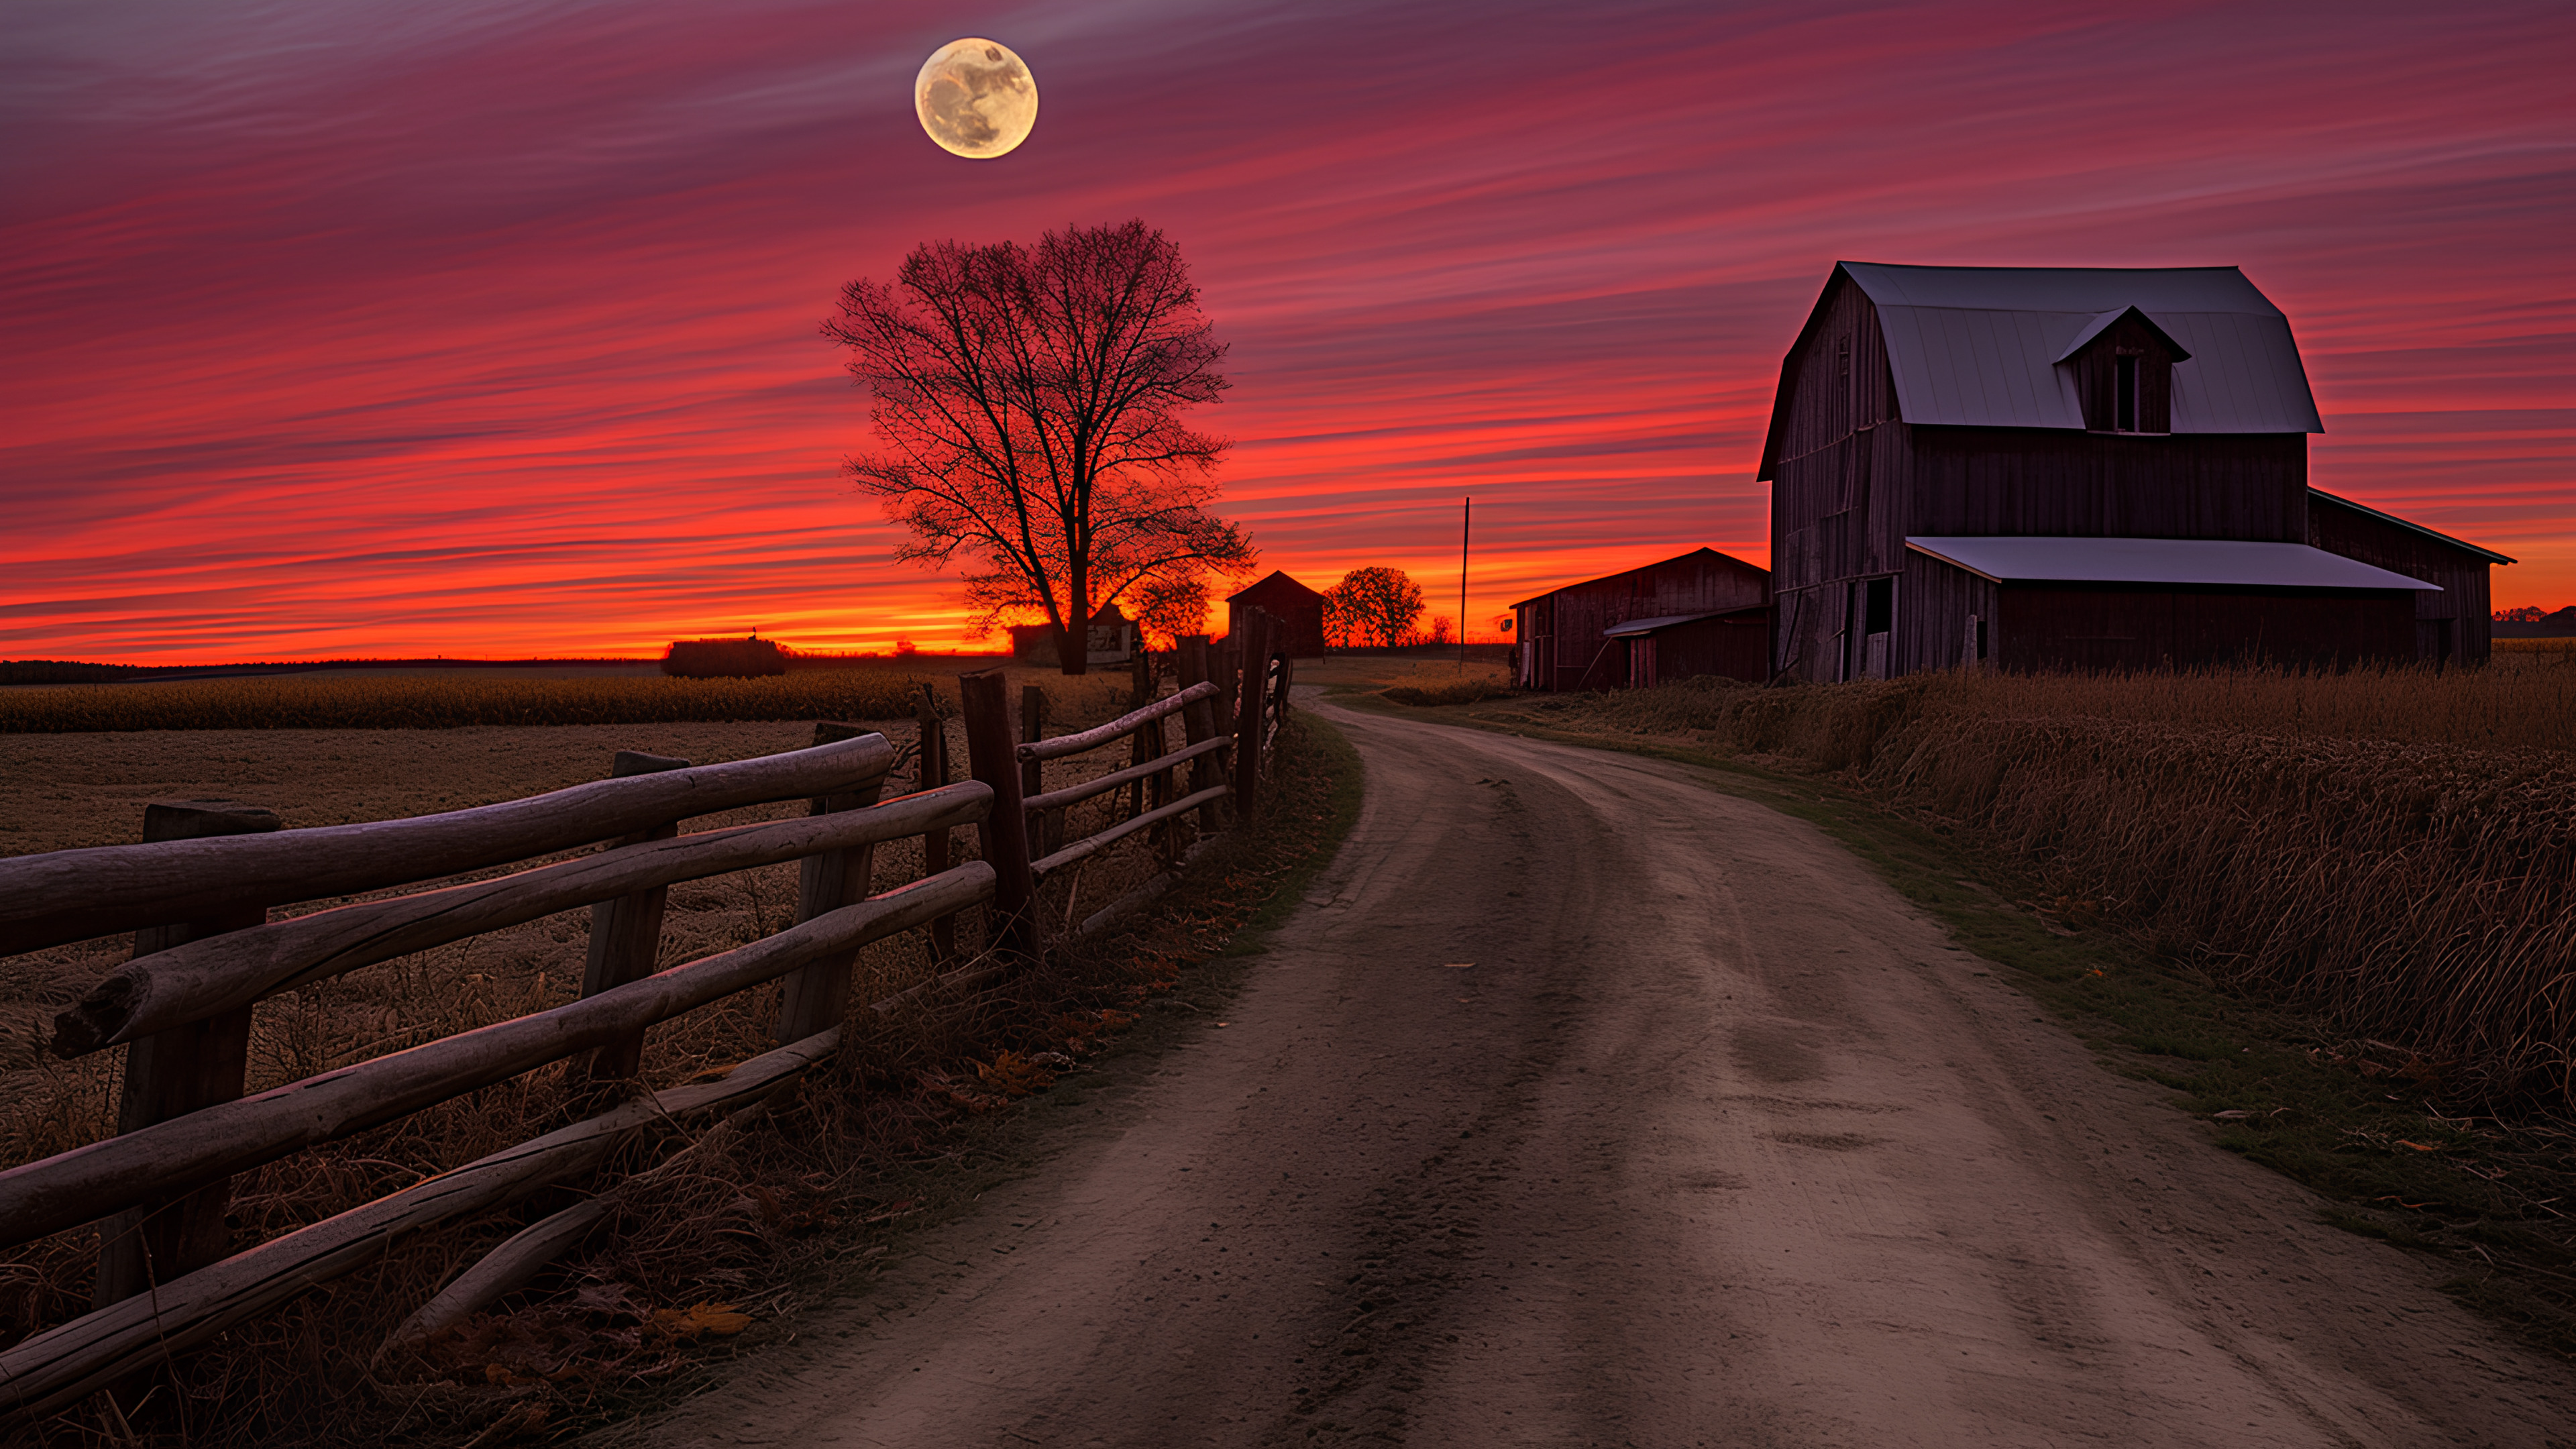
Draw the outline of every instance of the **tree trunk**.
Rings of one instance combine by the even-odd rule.
[[[1059,626],[1058,654],[1061,674],[1071,676],[1087,675],[1088,670],[1087,652],[1088,627],[1087,622],[1079,625],[1070,623]]]

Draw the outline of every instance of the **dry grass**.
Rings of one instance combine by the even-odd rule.
[[[2351,1034],[2400,1044],[2418,1056],[2423,1076],[2456,1102],[2576,1108],[2576,753],[2576,653],[2532,651],[2471,670],[2376,669],[2324,676],[2232,669],[2135,676],[2006,676],[1953,672],[1880,683],[1759,689],[1711,679],[1608,695],[1540,698],[1477,714],[1642,737],[1678,738],[1803,769],[1843,772],[1860,789],[2013,860],[2072,916],[2113,922],[2200,962],[2215,978],[2309,1010]]]
[[[496,671],[469,676],[408,674],[242,677],[182,681],[23,687],[0,692],[0,733],[248,729],[423,729],[486,725],[635,724],[680,721],[871,719],[906,716],[919,681],[908,672],[850,669],[812,670],[754,679],[691,679],[652,677],[527,678]]]
[[[536,1396],[564,1413],[684,1372],[696,1356],[692,1333],[656,1329],[653,1313],[708,1302],[750,1303],[786,1259],[821,1252],[832,1225],[870,1205],[851,1186],[890,1154],[913,1151],[945,1122],[1042,1085],[1052,1068],[1038,1053],[1088,1050],[1122,1021],[1117,1004],[1168,984],[1177,956],[1131,983],[1121,963],[1086,960],[1075,977],[1021,985],[1006,997],[919,1002],[889,1018],[863,1011],[845,1059],[790,1107],[792,1151],[765,1135],[634,1205],[589,1271],[621,1295],[609,1317],[538,1319],[449,1343],[411,1375],[427,1382],[342,1404],[385,1332],[447,1276],[519,1225],[488,1221],[425,1234],[343,1283],[190,1357],[152,1415],[165,1429],[191,1425],[189,1442],[330,1441],[395,1397],[435,1422],[487,1419],[500,1398]],[[101,736],[12,747],[18,766],[108,754],[168,785],[173,747],[201,753],[176,771],[216,777],[214,790],[278,804],[294,826],[453,808],[599,778],[613,748],[649,748],[709,761],[795,747],[806,729],[775,725],[460,732],[430,736],[310,732],[243,735]],[[589,912],[579,910],[381,965],[263,1003],[254,1014],[252,1091],[572,1000],[582,975]],[[558,1125],[564,1108],[560,1068],[549,1068],[236,1179],[236,1242],[265,1240]],[[131,950],[110,939],[0,961],[0,1167],[74,1148],[111,1133],[122,1051],[62,1063],[41,1051],[49,1018]],[[672,888],[661,953],[668,965],[771,935],[795,919],[797,870],[789,864]],[[0,1263],[0,1345],[85,1312],[98,1235],[87,1227],[12,1251]],[[659,1026],[647,1040],[645,1085],[661,1088],[769,1049],[779,993],[772,985]],[[1042,901],[1059,918],[1106,903],[1159,869],[1145,839],[1130,840],[1047,888]],[[93,844],[101,818],[134,829],[130,779],[58,803],[13,850]],[[924,942],[915,934],[870,946],[857,966],[856,1001],[890,997],[933,974]],[[1056,732],[1098,723],[1125,707],[1124,677],[1041,678]],[[878,849],[878,889],[920,875],[918,839]],[[1124,749],[1048,764],[1050,788],[1125,765]],[[1068,839],[1109,823],[1122,792],[1078,806]],[[689,822],[698,830],[801,813],[792,802]],[[980,911],[960,919],[960,949],[981,948]],[[55,1426],[66,1442],[83,1442],[87,1417],[76,1412]],[[482,774],[437,768],[422,756],[483,761]],[[667,1140],[636,1149],[630,1167],[667,1153]],[[962,727],[949,721],[952,758],[965,758]],[[952,839],[971,858],[975,833],[960,829]],[[247,770],[269,788],[232,786]]]

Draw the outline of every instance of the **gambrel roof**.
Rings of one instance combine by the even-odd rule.
[[[1870,299],[1880,320],[1902,420],[1908,423],[2083,430],[2085,424],[2071,360],[2084,344],[2133,309],[2174,348],[2171,433],[2321,433],[2322,426],[2287,319],[2234,266],[2150,269],[1945,267],[1839,262],[1785,363],[1760,477],[1771,476],[1798,359],[1824,315],[1837,281],[1847,279]]]

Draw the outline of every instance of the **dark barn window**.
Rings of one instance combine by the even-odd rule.
[[[1890,632],[1892,625],[1893,578],[1876,578],[1867,582],[1864,635]]]
[[[2140,357],[2135,354],[2124,353],[2116,357],[2114,388],[2116,417],[2114,430],[2122,432],[2139,432],[2138,386]]]

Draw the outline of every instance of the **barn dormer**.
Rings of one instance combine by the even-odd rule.
[[[2057,357],[2054,364],[2076,397],[2087,431],[2132,434],[2166,434],[2171,432],[2174,367],[2192,355],[2135,305],[2099,313]]]

